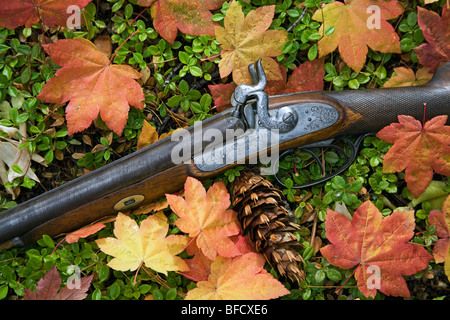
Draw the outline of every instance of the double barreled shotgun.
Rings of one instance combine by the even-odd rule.
[[[304,145],[309,145],[340,136],[376,132],[385,126],[398,121],[397,116],[403,114],[422,120],[425,102],[427,118],[450,114],[449,99],[450,62],[439,68],[430,82],[423,86],[341,91],[319,91],[269,96],[263,90],[267,81],[260,60],[249,67],[253,84],[238,86],[232,96],[233,108],[229,109],[103,167],[23,203],[0,214],[0,249],[30,244],[41,238],[43,234],[54,236],[78,229],[105,216],[152,202],[168,193],[173,193],[181,189],[188,175],[201,180],[213,177],[240,163],[248,163],[254,159],[273,161],[278,152]]]

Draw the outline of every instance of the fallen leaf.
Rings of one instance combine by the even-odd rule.
[[[199,0],[195,1],[189,0],[159,0],[155,2],[154,0],[140,0],[137,4],[141,6],[152,6],[151,11],[152,11],[153,23],[155,30],[166,40],[170,43],[174,43],[178,30],[185,34],[194,35],[214,35],[214,24],[212,20],[212,14],[209,10],[214,10],[220,8],[225,0]]]
[[[293,70],[288,81],[287,78],[287,71],[283,66],[279,65],[279,69],[282,76],[282,80],[274,80],[268,81],[264,91],[271,95],[285,94],[308,91],[323,90],[323,78],[325,73],[323,59],[317,59],[315,60],[305,62]],[[229,84],[208,85],[211,94],[218,112],[221,112],[231,107],[231,96],[237,86],[233,83]]]
[[[61,279],[55,264],[50,271],[46,273],[44,277],[40,279],[36,288],[36,292],[32,292],[30,289],[26,288],[24,290],[24,300],[82,300],[88,295],[86,293],[90,286],[93,276],[83,277],[78,279],[79,283],[79,287],[71,288],[67,285],[59,291],[61,284]]]
[[[215,105],[218,112],[221,112],[228,109],[232,107],[231,102],[231,97],[235,90],[237,86],[233,83],[225,83],[227,84],[208,85],[208,89],[209,89]]]
[[[143,126],[137,142],[137,150],[139,150],[150,145],[158,140],[158,134],[155,128],[151,125],[145,120],[144,121]]]
[[[181,258],[176,255],[183,251],[188,242],[188,238],[180,235],[171,235],[166,237],[169,227],[167,220],[163,212],[159,212],[142,221],[139,228],[135,220],[121,213],[118,214],[114,226],[114,233],[117,238],[110,237],[96,240],[96,243],[103,252],[114,257],[108,264],[112,269],[122,271],[133,271],[139,268],[142,263],[147,267],[166,275],[168,271],[188,271],[189,269],[186,263]]]
[[[69,6],[76,6],[83,9],[91,0],[0,0],[0,26],[10,29],[14,29],[22,25],[28,28],[40,21],[39,16],[41,16],[41,20],[46,26],[51,27],[57,25],[66,27],[69,17],[75,13],[72,11],[67,12]]]
[[[428,185],[424,192],[418,197],[412,199],[408,205],[411,207],[415,207],[419,204],[423,203],[424,201],[428,202],[430,206],[430,210],[441,209],[443,204],[450,192],[446,191],[447,183],[442,180],[432,180]]]
[[[264,269],[265,259],[263,255],[255,253],[247,253],[247,254],[232,258],[226,258],[219,256],[211,265],[211,272],[207,281],[201,281],[197,283],[197,288],[190,290],[186,296],[186,300],[253,300],[274,299],[290,293],[283,285]]]
[[[399,37],[392,25],[386,21],[395,18],[403,13],[403,8],[399,2],[395,0],[390,1],[378,0],[380,1],[364,0],[344,0],[345,4],[337,1],[328,4],[322,9],[317,10],[311,19],[322,22],[319,32],[323,37],[318,41],[319,57],[323,57],[332,52],[338,47],[340,55],[346,64],[355,71],[359,72],[362,68],[365,62],[369,46],[372,50],[384,53],[392,52],[395,53],[401,53]],[[334,27],[334,31],[330,34],[325,34],[325,30],[329,27]],[[374,12],[371,8],[378,10]]]
[[[45,102],[63,104],[69,101],[66,110],[66,116],[69,135],[83,130],[89,127],[99,114],[108,127],[120,136],[126,123],[130,105],[142,110],[144,97],[142,88],[135,80],[142,75],[128,65],[117,65],[111,64],[108,58],[91,42],[83,38],[60,40],[55,43],[43,46],[54,62],[63,67],[56,72],[55,77],[49,80],[44,86],[38,98]]]
[[[21,123],[18,131],[22,137],[21,141],[19,141],[12,139],[0,137],[0,183],[3,185],[8,182],[12,183],[16,178],[24,176],[37,182],[41,182],[38,177],[31,168],[32,161],[36,162],[42,165],[47,166],[46,160],[41,156],[36,153],[31,154],[28,148],[19,148],[21,143],[27,140],[27,136],[26,123]],[[12,195],[13,201],[18,195],[20,188],[5,187],[7,192]],[[20,168],[20,171],[12,169],[14,168]],[[11,170],[7,171],[7,167]]]
[[[99,35],[94,41],[95,46],[109,59],[112,53],[112,46],[111,39],[109,35]]]
[[[223,182],[217,182],[212,185],[207,192],[200,181],[192,177],[188,177],[184,185],[185,194],[185,198],[175,195],[166,194],[167,200],[171,208],[179,218],[175,222],[176,226],[183,232],[194,238],[197,246],[210,260],[215,260],[216,256],[233,257],[241,254],[239,249],[229,237],[240,233],[240,228],[237,217],[237,213],[232,210],[227,210],[231,204],[230,200],[230,196]]]
[[[17,128],[13,127],[8,127],[0,125],[0,131],[1,131],[7,134],[9,138],[14,138],[16,133],[16,132],[20,131]],[[1,115],[0,114],[0,118],[3,119],[5,119],[1,117]],[[6,102],[5,100],[4,102]]]
[[[440,263],[444,262],[444,269],[447,276],[450,281],[450,196],[448,196],[444,203],[442,208],[442,212],[437,210],[432,210],[429,215],[428,221],[430,225],[434,225],[436,228],[436,234],[439,239],[434,245],[433,250],[433,256],[436,263]]]
[[[311,61],[306,61],[293,70],[288,81],[287,78],[287,73],[285,68],[280,65],[280,69],[282,74],[282,80],[276,81],[268,81],[266,86],[267,90],[265,90],[270,95],[275,95],[301,92],[323,90],[324,82],[323,78],[325,74],[324,63],[324,59],[316,59]]]
[[[429,73],[427,68],[419,68],[415,74],[412,69],[404,67],[398,67],[394,68],[395,76],[394,76],[384,83],[383,87],[398,87],[413,86],[417,86],[425,84],[430,81],[433,76],[433,73]]]
[[[322,254],[331,264],[344,269],[356,267],[355,276],[359,290],[367,297],[375,297],[377,289],[387,295],[409,297],[410,295],[403,275],[412,275],[425,268],[432,257],[422,246],[408,242],[414,236],[415,222],[414,211],[396,211],[384,218],[373,203],[367,200],[355,210],[351,223],[345,216],[330,209],[327,210],[325,225],[326,238],[332,243],[320,249]]]
[[[224,19],[224,28],[219,26],[215,28],[216,39],[221,45],[222,53],[222,58],[219,63],[219,71],[222,79],[233,72],[233,79],[236,84],[252,83],[248,68],[249,65],[255,63],[258,59],[262,59],[262,64],[268,80],[281,80],[282,76],[278,67],[278,63],[272,58],[281,55],[281,47],[287,40],[287,32],[280,30],[268,30],[273,20],[275,9],[275,5],[267,6],[263,6],[249,12],[246,17],[237,1],[233,0],[230,4]]]
[[[208,277],[210,273],[212,260],[205,256],[202,252],[196,245],[193,241],[186,248],[188,254],[192,256],[193,254],[193,259],[187,259],[183,260],[189,265],[190,270],[181,274],[186,277],[196,282],[201,281],[207,281]],[[244,236],[240,235],[229,237],[234,243],[239,250],[241,255],[243,255],[252,252],[256,252],[254,247],[248,235]]]
[[[398,116],[399,123],[393,123],[379,131],[376,136],[381,139],[393,145],[384,157],[383,164],[383,173],[393,173],[405,170],[405,179],[408,188],[416,199],[424,191],[433,178],[433,171],[439,174],[450,176],[450,126],[446,126],[447,115],[438,116],[426,122],[424,126],[417,120],[410,116],[402,115]]]
[[[211,270],[211,265],[213,261],[206,257],[201,250],[195,245],[192,241],[186,248],[188,255],[193,255],[193,259],[183,259],[189,267],[189,271],[183,272],[182,273],[183,276],[196,282],[203,281],[207,281],[209,275]]]
[[[65,239],[68,244],[77,242],[81,238],[85,238],[96,233],[105,227],[105,224],[101,223],[97,223],[92,225],[87,226],[75,231],[68,234],[67,235]]]
[[[132,210],[131,214],[136,215],[147,214],[153,212],[157,212],[164,209],[168,208],[168,204],[167,199],[163,197],[149,204],[141,206],[137,208]]]
[[[417,13],[418,25],[422,30],[424,38],[427,42],[414,49],[417,55],[419,62],[424,66],[429,68],[429,72],[435,72],[440,65],[450,60],[450,15],[446,5],[442,11],[442,18],[435,12],[424,9],[420,7],[417,7]]]

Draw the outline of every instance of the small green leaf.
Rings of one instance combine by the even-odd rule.
[[[189,72],[194,76],[198,77],[202,77],[203,73],[202,69],[196,66],[190,66],[189,68]]]
[[[310,47],[310,49],[308,51],[308,58],[311,62],[313,60],[317,57],[318,51],[318,47],[317,43]]]
[[[43,237],[42,238],[45,245],[50,248],[54,248],[55,246],[54,242],[51,237],[47,235],[43,235]]]
[[[8,286],[9,285],[5,284],[1,286],[0,287],[0,300],[5,298],[7,296],[8,290]]]
[[[342,279],[342,275],[341,274],[338,270],[334,269],[329,269],[326,273],[327,278],[335,282],[337,282],[341,280]]]
[[[177,295],[177,291],[176,288],[171,288],[171,290],[170,288],[166,294],[166,300],[175,300]]]
[[[110,270],[109,266],[105,265],[101,266],[98,273],[99,282],[102,282],[108,279]]]
[[[16,165],[13,165],[12,168],[13,171],[19,174],[23,175],[24,173],[22,169],[21,170],[20,166]]]
[[[179,84],[179,89],[181,94],[186,95],[187,95],[189,91],[189,87],[188,83],[184,80],[181,80]]]
[[[184,64],[188,64],[190,57],[185,51],[180,51],[178,54],[180,62],[182,62]]]
[[[293,187],[294,183],[292,179],[289,178],[285,180],[284,183],[287,188],[290,189]]]
[[[152,293],[155,300],[164,300],[164,297],[160,290],[157,289],[152,292]]]
[[[335,29],[335,27],[334,26],[330,26],[326,28],[325,31],[325,35],[330,35],[334,33]]]
[[[352,89],[356,89],[355,90],[359,88],[360,85],[357,79],[353,79],[348,82],[348,86]]]

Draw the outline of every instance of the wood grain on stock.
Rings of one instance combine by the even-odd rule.
[[[166,170],[146,179],[98,199],[57,217],[33,229],[19,238],[25,243],[32,243],[38,240],[45,234],[55,236],[81,228],[103,217],[116,213],[113,206],[122,199],[130,195],[144,195],[145,199],[138,205],[145,205],[157,200],[166,194],[171,193],[175,193],[183,188],[185,181],[188,176],[196,177],[202,179],[215,175],[215,172],[209,173],[200,172],[194,164],[182,164]],[[8,242],[4,244],[4,248],[13,247],[13,242]],[[4,249],[3,248],[0,244],[0,249]]]

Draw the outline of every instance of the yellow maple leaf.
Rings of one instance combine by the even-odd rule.
[[[224,19],[224,28],[219,26],[215,28],[216,39],[221,45],[222,52],[226,52],[219,63],[219,68],[221,79],[227,76],[233,71],[233,79],[236,84],[248,83],[252,83],[248,68],[249,65],[255,63],[258,59],[262,59],[262,64],[268,80],[281,80],[282,76],[277,62],[272,58],[282,54],[281,47],[287,40],[287,32],[280,30],[267,30],[270,26],[274,17],[275,5],[261,7],[248,13],[245,18],[241,6],[234,0],[230,4]]]
[[[100,249],[107,254],[115,257],[107,264],[113,269],[121,271],[133,271],[140,267],[142,263],[147,267],[159,272],[167,275],[167,271],[188,271],[189,267],[181,258],[176,255],[183,251],[188,242],[188,237],[177,235],[171,235],[166,237],[169,226],[167,219],[162,211],[160,211],[141,222],[140,228],[137,224],[136,221],[121,213],[118,214],[114,227],[114,233],[117,238],[111,237],[95,240]]]

